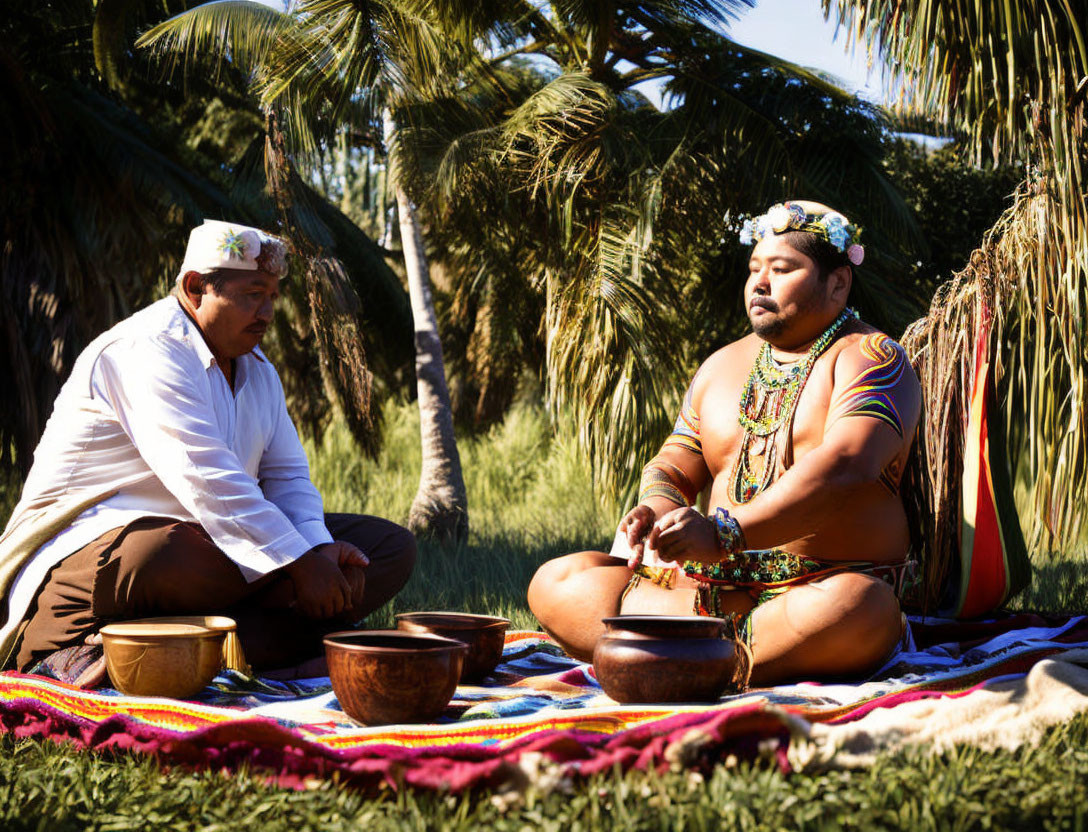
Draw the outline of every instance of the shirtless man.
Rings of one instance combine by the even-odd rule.
[[[741,241],[753,244],[743,299],[754,332],[710,355],[693,378],[672,435],[643,472],[640,501],[618,525],[634,555],[628,565],[604,552],[581,552],[550,560],[539,569],[529,587],[529,604],[540,622],[571,655],[588,661],[603,630],[602,618],[618,614],[712,614],[734,619],[751,652],[751,682],[760,686],[786,680],[864,675],[877,668],[906,635],[893,585],[901,578],[909,545],[908,523],[897,491],[920,414],[920,385],[899,345],[858,318],[846,305],[854,269],[864,258],[857,227],[823,204],[794,201],[778,205],[745,226]],[[708,517],[689,507],[708,485],[710,489]],[[683,566],[649,567],[651,557]]]

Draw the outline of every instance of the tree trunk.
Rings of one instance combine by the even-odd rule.
[[[419,486],[409,512],[408,526],[414,533],[463,542],[468,532],[467,496],[453,428],[452,412],[444,368],[444,359],[433,302],[427,261],[415,207],[400,184],[399,177],[394,171],[392,182],[396,197],[401,238],[415,330],[417,390],[421,428],[422,466]],[[395,128],[390,112],[384,114],[385,143],[392,167],[392,139]]]

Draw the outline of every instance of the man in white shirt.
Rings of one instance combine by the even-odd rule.
[[[19,503],[0,542],[0,666],[12,652],[21,671],[56,651],[80,644],[106,621],[169,614],[226,614],[235,618],[248,660],[257,669],[285,668],[321,654],[321,634],[358,620],[393,597],[408,579],[414,564],[416,542],[407,530],[382,519],[357,515],[325,515],[294,425],[290,421],[278,375],[259,349],[286,271],[286,248],[281,240],[246,226],[209,221],[192,232],[175,293],[128,318],[97,338],[78,358],[45,429]]]

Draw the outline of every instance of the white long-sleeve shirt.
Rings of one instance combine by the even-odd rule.
[[[13,518],[19,516],[21,507],[118,487],[117,493],[80,514],[72,525],[43,545],[20,571],[11,587],[6,628],[18,625],[52,566],[106,532],[144,516],[163,516],[198,522],[249,581],[294,560],[313,547],[333,540],[324,523],[322,499],[310,480],[307,460],[286,408],[282,387],[276,371],[258,349],[236,359],[233,391],[194,322],[184,313],[176,299],[170,296],[129,317],[96,339],[82,352],[56,401]]]

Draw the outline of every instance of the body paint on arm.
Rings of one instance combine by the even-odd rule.
[[[665,446],[678,446],[697,454],[702,455],[702,448],[700,434],[700,418],[692,403],[692,389],[695,384],[694,380],[685,395],[680,413],[674,425],[672,433],[665,442]]]
[[[899,436],[903,436],[903,426],[896,400],[896,388],[908,364],[905,352],[901,346],[882,333],[871,333],[860,340],[859,347],[862,354],[871,364],[854,378],[841,393],[832,409],[835,419],[850,416],[867,416],[878,419],[893,428]]]

